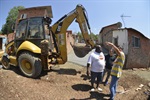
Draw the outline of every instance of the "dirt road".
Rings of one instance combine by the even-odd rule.
[[[106,100],[108,99],[109,89],[109,85],[104,87],[102,83],[100,86],[103,90],[103,92],[97,92],[99,91],[91,92],[90,91],[91,87],[90,86],[90,80],[86,77],[85,72],[85,67],[83,67],[79,65],[67,62],[66,64],[59,66],[57,66],[50,71],[46,74],[43,73],[38,79],[34,79],[23,77],[18,68],[14,67],[13,67],[9,70],[0,69],[0,100]],[[121,93],[117,93],[116,98],[115,100],[148,100],[148,95],[143,92],[147,92],[148,89],[150,89],[147,85],[150,81],[146,80],[147,79],[141,78],[134,73],[138,71],[127,70],[123,70],[123,75],[119,81],[118,92],[123,92]],[[140,84],[141,84],[145,85],[140,89],[136,91]],[[150,71],[145,70],[145,73],[150,73]]]

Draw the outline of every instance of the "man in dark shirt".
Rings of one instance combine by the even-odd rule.
[[[106,64],[103,77],[103,79],[106,73],[107,73],[106,79],[105,79],[104,83],[105,87],[108,83],[108,80],[110,76],[111,71],[113,64],[114,61],[116,57],[113,55],[113,50],[111,49],[107,55],[105,57]]]

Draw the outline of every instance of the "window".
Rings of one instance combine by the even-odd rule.
[[[16,31],[16,38],[21,38],[19,39],[24,38],[25,38],[25,35],[27,22],[26,20],[22,20],[19,24]]]
[[[133,36],[132,37],[132,46],[135,47],[140,47],[140,38]]]
[[[31,38],[42,38],[43,39],[44,38],[43,33],[43,28],[42,19],[40,18],[33,18],[29,20],[29,24],[28,33],[28,37]]]
[[[20,19],[26,19],[27,18],[27,14],[21,14]]]

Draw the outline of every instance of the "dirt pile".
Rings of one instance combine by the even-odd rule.
[[[86,68],[81,66],[77,65],[67,62],[67,63],[63,65],[57,66],[47,73],[43,73],[38,79],[34,79],[23,77],[18,68],[14,67],[13,67],[9,70],[0,69],[0,100],[105,100],[108,98],[109,90],[109,85],[105,86],[104,87],[102,83],[100,86],[103,90],[103,92],[97,92],[99,91],[91,92],[90,91],[91,87],[90,86],[90,81],[86,75],[85,76],[86,70]],[[124,91],[124,92],[120,93],[117,93],[116,98],[116,100],[147,100],[148,96],[145,92],[145,91],[150,88],[146,85],[150,82],[142,78],[141,79],[138,75],[134,74],[134,71],[130,70],[123,70],[123,75],[119,81],[119,86],[117,87],[123,87]],[[142,84],[144,85],[140,90],[136,91],[136,87],[137,89],[141,83]]]

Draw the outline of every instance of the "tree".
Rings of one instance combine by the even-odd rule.
[[[89,35],[93,41],[98,41],[98,36],[100,35],[92,33],[90,34]],[[79,43],[80,42],[84,41],[83,40],[83,36],[80,31],[79,33],[78,31],[77,35]]]
[[[81,42],[83,38],[83,37],[81,33],[82,32],[78,32],[77,34],[78,38],[78,41]]]
[[[3,34],[5,34],[13,32],[12,27],[13,24],[15,23],[18,16],[18,12],[19,14],[18,10],[25,8],[22,6],[17,6],[16,8],[16,6],[12,8],[9,13],[6,19],[6,22],[3,26],[1,30]]]

